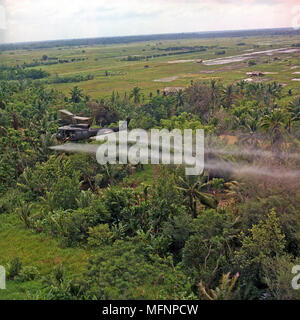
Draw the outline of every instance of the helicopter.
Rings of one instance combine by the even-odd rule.
[[[91,138],[96,136],[109,134],[115,132],[117,132],[121,130],[125,130],[129,124],[131,118],[127,118],[124,122],[120,127],[104,128],[91,128],[90,126],[91,118],[87,117],[83,117],[77,116],[67,110],[59,110],[61,118],[60,122],[61,121],[64,125],[58,128],[58,132],[56,135],[57,140],[66,142],[67,141],[76,141],[87,140]]]

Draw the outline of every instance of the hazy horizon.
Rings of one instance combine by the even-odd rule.
[[[300,8],[298,0],[202,0],[155,0],[151,2],[144,0],[133,0],[129,1],[121,0],[110,1],[104,0],[43,0],[0,0],[0,42],[11,43],[75,39],[129,36],[178,33],[225,31],[263,29],[286,28],[295,26],[295,22],[300,24]]]
[[[26,41],[4,42],[3,44],[7,45],[14,44],[30,43],[49,42],[75,40],[95,39],[100,38],[98,39],[104,38],[102,39],[109,38],[116,38],[120,37],[121,38],[132,37],[155,36],[171,34],[193,34],[202,33],[206,34],[211,33],[226,32],[245,31],[264,30],[289,29],[293,29],[290,27],[280,27],[276,28],[264,28],[256,29],[258,28],[252,29],[238,29],[230,30],[232,29],[225,30],[221,30],[199,31],[180,32],[160,33],[139,34],[119,35],[110,36],[88,37],[84,37],[66,38],[50,39]]]

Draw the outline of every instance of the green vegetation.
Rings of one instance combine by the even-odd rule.
[[[46,72],[40,69],[41,70],[31,69],[26,69],[17,67],[13,67],[1,66],[0,69],[0,80],[14,80],[35,79],[40,79],[45,78],[50,75]]]
[[[113,90],[121,95],[129,92],[135,87],[142,88],[144,96],[155,95],[158,90],[162,91],[165,87],[186,87],[193,81],[209,81],[214,79],[229,84],[249,78],[245,73],[253,71],[270,72],[264,78],[257,81],[276,81],[284,85],[286,90],[292,89],[296,95],[300,93],[298,83],[290,80],[298,76],[292,74],[298,69],[290,69],[298,65],[298,53],[292,53],[252,56],[241,62],[222,65],[207,65],[194,61],[221,59],[231,56],[288,47],[295,50],[299,35],[292,32],[288,36],[280,35],[259,37],[253,31],[253,36],[247,38],[243,36],[231,38],[226,32],[221,38],[217,38],[189,36],[185,39],[180,36],[174,39],[162,41],[144,39],[139,42],[119,43],[108,45],[76,45],[56,46],[52,43],[49,48],[32,49],[29,54],[25,49],[12,51],[4,50],[5,46],[0,47],[1,57],[1,65],[8,67],[18,67],[24,69],[41,69],[50,75],[42,80],[48,82],[48,87],[57,89],[67,95],[81,75],[80,86],[88,96],[94,99],[109,98]],[[227,52],[219,57],[214,53],[225,50]],[[256,65],[248,66],[248,61],[256,62]],[[134,61],[125,61],[132,57]],[[169,53],[177,55],[168,57]],[[45,54],[48,60],[42,59]],[[237,43],[245,43],[239,47]],[[273,60],[280,56],[281,60]]]
[[[299,65],[299,52],[276,53],[276,57],[259,55],[245,60],[222,65],[205,65],[202,60],[223,59],[229,56],[242,54],[259,46],[259,51],[289,46],[295,48],[296,35],[274,37],[199,38],[177,39],[121,44],[85,46],[50,47],[34,48],[29,57],[23,47],[11,54],[7,51],[1,52],[0,85],[0,263],[7,269],[7,290],[0,290],[0,299],[207,299],[212,300],[235,299],[299,299],[299,292],[291,288],[292,267],[300,262],[299,247],[300,204],[299,163],[300,90],[293,74]],[[186,176],[183,166],[143,165],[99,165],[93,155],[52,152],[49,147],[59,143],[55,137],[59,124],[58,109],[66,109],[81,116],[90,116],[94,124],[102,127],[115,126],[118,121],[131,117],[130,128],[201,129],[205,129],[207,146],[206,161],[209,165],[200,177]],[[182,88],[170,94],[162,91],[173,75],[172,86]],[[253,76],[249,82],[246,72],[253,72],[252,66],[265,73],[262,77]],[[227,163],[238,166],[242,163],[248,169],[232,170]],[[174,61],[170,54],[179,54],[184,61]],[[146,57],[134,59],[128,57]]]

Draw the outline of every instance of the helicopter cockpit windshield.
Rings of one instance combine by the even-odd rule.
[[[75,131],[69,130],[59,130],[56,136],[58,140],[72,140],[75,136]]]

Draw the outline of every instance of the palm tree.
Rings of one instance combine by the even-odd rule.
[[[83,95],[82,91],[78,86],[74,86],[74,88],[72,89],[70,93],[71,97],[71,101],[75,103],[79,103],[83,97]]]
[[[239,273],[237,273],[232,277],[230,277],[230,273],[226,273],[228,274],[223,274],[219,286],[214,289],[206,289],[205,286],[202,281],[198,284],[199,291],[199,295],[200,295],[202,299],[215,300],[232,300],[234,296],[234,288],[239,277]]]
[[[218,87],[217,82],[214,78],[213,81],[212,79],[210,83],[211,93],[211,98],[214,105],[214,107],[218,99],[219,89],[219,85]]]
[[[245,126],[249,131],[251,133],[255,133],[258,129],[258,119],[257,115],[253,114],[254,115],[247,115],[245,119]]]
[[[105,175],[104,178],[107,182],[108,185],[112,186],[118,177],[121,172],[124,168],[122,165],[117,165],[115,164],[111,165],[107,164],[103,166],[104,172]]]
[[[216,80],[212,79],[210,83],[211,94],[211,98],[212,106],[211,114],[212,116],[214,112],[219,101],[219,87]]]
[[[176,98],[175,96],[176,102],[176,106],[179,107],[183,106],[184,102],[184,95],[182,90],[180,89],[176,94]]]
[[[225,192],[229,198],[232,198],[239,202],[246,202],[245,195],[243,195],[243,191],[242,189],[243,183],[240,183],[236,181],[231,181],[224,183],[224,185],[226,188]]]
[[[295,101],[290,102],[290,103],[287,109],[290,116],[290,120],[293,122],[295,122],[300,121],[300,97],[298,97],[293,100]]]
[[[265,103],[269,105],[270,104],[274,102],[274,98],[278,98],[280,97],[280,93],[282,89],[282,85],[281,85],[276,82],[272,82],[274,83],[270,83],[265,86],[262,84],[261,83],[261,88],[263,88],[263,99]]]
[[[241,93],[242,91],[243,93],[244,88],[245,89],[247,82],[244,80],[241,81],[237,83],[237,87]]]
[[[179,177],[177,184],[177,189],[183,192],[184,196],[189,208],[192,213],[194,218],[198,217],[197,216],[197,201],[206,206],[210,208],[217,208],[217,202],[211,194],[205,192],[209,186],[209,183],[204,183],[202,179],[197,176],[185,176],[185,178]]]
[[[260,127],[264,130],[268,132],[272,138],[272,144],[279,140],[282,135],[282,133],[285,123],[285,118],[283,112],[279,109],[275,109],[268,115],[264,116],[260,123]]]
[[[130,95],[130,99],[134,98],[133,99],[135,104],[136,104],[140,103],[141,97],[141,93],[140,95],[141,88],[137,87],[134,87],[131,92]]]
[[[282,85],[280,85],[280,84],[276,82],[271,82],[273,83],[269,83],[267,86],[266,92],[271,95],[275,97],[279,97],[279,95],[282,89]]]
[[[244,118],[244,122],[243,127],[248,130],[247,131],[240,134],[238,138],[239,142],[243,145],[249,145],[255,147],[257,147],[259,143],[260,135],[258,134],[259,124],[259,116],[257,113],[253,113],[248,115]],[[239,119],[238,117],[237,122]]]
[[[234,86],[232,84],[228,84],[223,90],[223,97],[225,105],[227,108],[231,108],[231,107],[233,103],[234,91]]]
[[[54,135],[53,135],[49,132],[45,133],[40,136],[39,145],[36,146],[36,151],[37,151],[39,155],[39,159],[45,161],[47,160],[47,157],[51,151],[49,148],[49,147],[53,145],[53,139]]]

